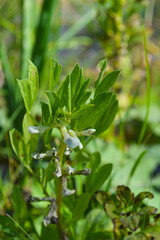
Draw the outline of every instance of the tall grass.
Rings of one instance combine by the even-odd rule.
[[[143,23],[143,35],[144,45],[145,55],[146,71],[146,81],[147,85],[146,98],[146,112],[143,125],[141,130],[138,142],[139,146],[142,142],[146,131],[148,120],[150,108],[151,94],[151,85],[150,74],[148,58],[147,45],[146,40],[146,36],[145,27]]]

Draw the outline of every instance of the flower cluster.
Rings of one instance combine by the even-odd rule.
[[[73,168],[69,165],[65,163],[62,167],[60,161],[58,154],[58,151],[54,148],[52,148],[52,149],[43,153],[38,153],[36,152],[31,155],[32,157],[33,158],[38,160],[41,159],[48,157],[54,157],[55,159],[55,164],[56,168],[55,172],[53,172],[54,177],[58,178],[62,177],[62,193],[63,197],[65,197],[75,193],[75,192],[74,188],[73,190],[67,188],[67,176],[74,175],[83,175],[87,176],[87,175],[91,174],[91,169],[85,169],[87,168],[78,171]],[[65,126],[60,129],[63,140],[63,141],[66,145],[66,149],[64,153],[64,154],[68,156],[71,154],[72,150],[78,147],[82,150],[83,146],[81,142],[78,137],[83,136],[89,136],[94,135],[94,134],[96,130],[94,129],[88,129],[84,131],[80,132],[76,132],[72,130],[67,130]],[[52,205],[51,203],[50,209],[48,214],[43,221],[44,225],[46,226],[50,223],[57,223],[58,219],[56,211],[57,207],[56,208],[56,203],[53,199]],[[49,127],[45,126],[29,126],[28,131],[32,134],[44,133],[45,131],[49,129]]]

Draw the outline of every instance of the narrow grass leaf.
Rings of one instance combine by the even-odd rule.
[[[6,214],[6,216],[10,218],[15,224],[17,226],[21,229],[21,230],[29,239],[34,240],[30,235],[28,235],[26,231],[13,219],[10,215]]]
[[[134,174],[138,166],[143,158],[147,152],[145,149],[138,157],[136,161],[135,162],[135,163],[132,168],[128,178],[128,184],[126,185],[129,185],[130,181]]]
[[[138,142],[139,146],[142,142],[144,137],[144,135],[146,131],[147,125],[149,114],[150,109],[151,93],[151,83],[150,74],[148,58],[147,48],[146,37],[145,28],[143,24],[143,38],[144,42],[145,56],[146,68],[146,72],[147,88],[147,94],[146,98],[147,96],[146,108],[146,112],[144,121],[140,134]]]
[[[21,78],[24,79],[27,73],[28,64],[26,60],[27,59],[31,59],[33,42],[33,37],[34,25],[35,23],[34,18],[35,14],[33,14],[34,12],[35,0],[23,0],[22,11],[23,11],[22,18],[23,16],[22,23],[22,59],[21,74]]]
[[[57,0],[52,0],[48,1],[43,1],[43,4],[40,17],[39,20],[37,30],[35,44],[33,48],[33,53],[32,57],[33,61],[36,65],[39,70],[43,69],[42,68],[48,42],[50,30],[52,15],[54,12],[54,4],[55,4]]]

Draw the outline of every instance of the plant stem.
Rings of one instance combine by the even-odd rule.
[[[57,213],[59,221],[58,220],[57,226],[59,235],[59,239],[63,239],[63,235],[64,235],[62,226],[61,215],[60,210],[61,210],[62,194],[62,177],[59,177],[58,179],[57,194],[57,201],[56,199],[57,207]],[[64,142],[62,140],[58,154],[60,162],[61,170],[62,168],[62,163],[63,157],[65,150],[66,146]]]

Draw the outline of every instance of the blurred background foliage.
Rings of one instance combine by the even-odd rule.
[[[13,187],[15,183],[23,188],[24,197],[30,190],[29,186],[33,180],[32,192],[36,193],[41,191],[33,179],[27,178],[28,174],[15,159],[9,142],[8,131],[14,127],[21,131],[22,121],[24,114],[24,105],[15,79],[27,78],[28,59],[32,60],[37,67],[40,74],[40,84],[42,89],[46,89],[49,76],[49,57],[57,59],[60,64],[64,66],[62,70],[62,78],[78,62],[84,69],[85,77],[92,77],[92,86],[100,70],[96,66],[97,62],[105,57],[108,57],[108,72],[114,69],[122,70],[114,89],[119,99],[119,111],[115,120],[110,129],[88,145],[87,150],[91,153],[100,150],[103,164],[111,162],[114,164],[111,180],[102,189],[114,192],[118,184],[128,184],[135,193],[140,191],[151,190],[155,196],[154,203],[159,209],[160,151],[160,107],[159,103],[160,91],[160,15],[160,0],[97,0],[91,1],[75,0],[18,0],[14,1],[0,0],[0,175],[0,212],[4,215],[5,211],[11,211],[16,199],[16,192],[20,191],[18,187]],[[151,93],[150,100],[146,90],[146,67],[143,34],[143,21],[145,26],[151,85],[149,89]],[[98,208],[89,213],[96,223],[101,219],[96,227],[97,231],[103,228],[107,220],[105,214]],[[145,117],[147,101],[150,102],[149,116],[146,124],[146,131],[141,142],[139,138]],[[35,219],[36,231],[40,231],[38,222],[42,220],[39,216],[40,206],[39,209],[32,209]],[[27,229],[27,222],[24,217],[26,208],[20,213],[16,209],[14,217],[18,220],[23,219]],[[78,234],[83,229],[90,216],[86,214],[86,219],[79,222]],[[88,239],[89,233],[94,229],[88,224],[88,228],[83,233],[83,239]],[[40,115],[38,104],[35,104],[34,113],[38,119]],[[147,151],[143,156],[139,157],[143,151]],[[135,171],[131,171],[135,166]]]

